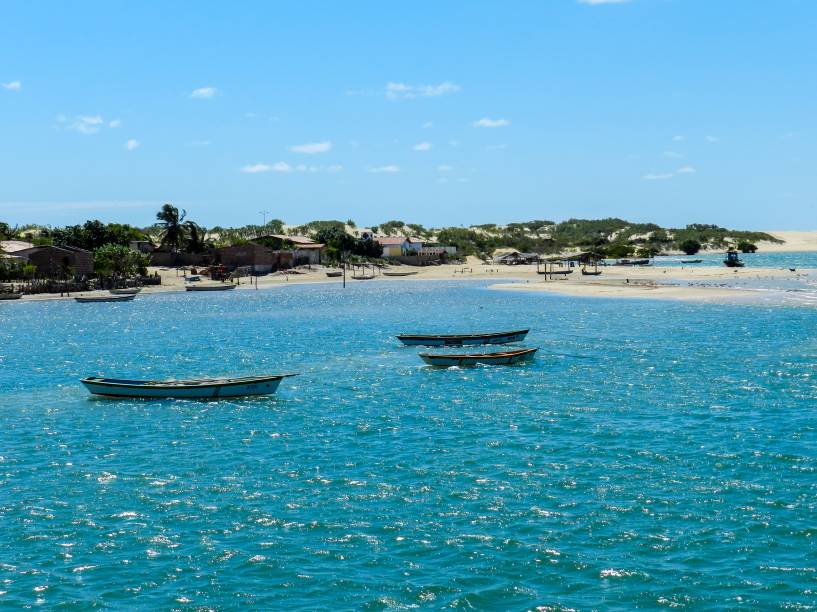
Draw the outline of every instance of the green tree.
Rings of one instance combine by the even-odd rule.
[[[759,249],[754,243],[747,241],[742,241],[738,243],[737,248],[739,250],[743,253],[754,253]]]
[[[193,221],[188,220],[183,223],[185,236],[185,250],[189,253],[202,253],[207,249],[209,242],[207,235],[207,230]]]
[[[701,243],[696,240],[692,239],[687,239],[680,243],[679,247],[685,254],[690,255],[695,254],[699,252],[701,248]]]
[[[106,244],[94,251],[94,270],[99,276],[131,277],[146,274],[149,257],[126,246],[114,244]]]

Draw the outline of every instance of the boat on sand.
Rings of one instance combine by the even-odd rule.
[[[504,344],[523,340],[528,333],[528,329],[520,330],[506,331],[482,334],[424,335],[401,334],[396,337],[405,345],[414,346],[454,346],[477,345]]]
[[[419,355],[424,362],[430,365],[446,367],[459,366],[471,366],[479,364],[498,365],[509,365],[525,361],[532,359],[538,349],[534,348],[525,348],[516,350],[508,351],[485,353],[453,354],[438,354],[420,353]]]
[[[74,298],[76,302],[83,303],[121,302],[132,301],[135,297],[135,295],[113,295],[109,294],[107,295],[83,296],[78,296]]]
[[[392,277],[403,277],[415,275],[419,272],[416,271],[385,271],[381,273],[383,276]]]
[[[343,273],[342,271],[327,271],[325,276],[332,278],[341,277]]]
[[[151,398],[164,399],[169,398],[210,399],[274,394],[282,379],[295,375],[293,374],[256,376],[233,378],[222,378],[154,381],[89,377],[81,379],[82,384],[93,394],[110,397],[133,398]]]
[[[135,287],[131,288],[126,288],[110,289],[109,293],[113,295],[136,295],[141,291],[141,287]]]
[[[206,291],[225,291],[234,290],[236,287],[236,285],[224,283],[218,283],[214,284],[186,285],[186,291],[197,291],[201,292]]]
[[[0,293],[0,300],[16,300],[21,298],[23,294],[19,293],[12,293],[7,292],[3,293]]]

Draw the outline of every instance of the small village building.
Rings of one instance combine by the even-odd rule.
[[[129,247],[133,250],[137,251],[144,254],[152,254],[157,250],[157,246],[151,242],[146,240],[133,240],[129,242]]]
[[[499,255],[493,259],[493,263],[504,265],[513,265],[534,264],[538,262],[540,258],[539,254],[535,253],[521,253],[517,251],[512,251]]]
[[[34,246],[29,248],[18,250],[12,254],[17,257],[25,260],[35,266],[37,275],[43,277],[62,278],[72,276],[84,276],[93,274],[93,254],[89,251],[77,247],[61,246]]]
[[[238,268],[249,268],[254,274],[263,274],[282,269],[287,269],[303,265],[316,265],[321,263],[321,255],[325,245],[300,236],[269,235],[256,237],[248,243],[223,247],[216,249],[215,261],[232,271]]]
[[[396,236],[378,236],[373,239],[382,246],[382,257],[388,258],[415,255],[424,247],[424,241],[419,238]]]

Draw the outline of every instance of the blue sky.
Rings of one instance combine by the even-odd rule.
[[[815,221],[815,111],[817,100],[817,4],[811,0],[742,1],[734,0],[541,0],[534,2],[241,2],[4,2],[0,34],[0,221],[64,224],[92,218],[146,225],[164,201],[176,203],[205,226],[258,223],[263,211],[292,223],[331,218],[370,224],[396,218],[435,226],[544,219],[615,216],[673,226],[699,222],[758,229],[814,229]]]

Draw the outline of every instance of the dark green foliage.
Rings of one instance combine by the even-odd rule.
[[[691,255],[695,254],[699,252],[701,248],[701,243],[696,240],[692,239],[687,239],[678,245],[680,249],[687,255]]]
[[[126,246],[133,240],[145,240],[146,236],[141,230],[126,224],[119,224],[115,223],[107,224],[97,220],[89,220],[83,224],[45,230],[39,238],[57,246],[72,246],[92,251],[107,244],[115,244]]]
[[[146,274],[149,257],[126,246],[115,244],[106,244],[95,250],[94,255],[94,271],[101,276],[133,277]]]
[[[611,245],[605,249],[607,257],[616,259],[621,258],[626,258],[632,256],[635,251],[635,246],[620,242]]]
[[[12,228],[9,224],[4,222],[0,222],[0,240],[12,240],[16,238],[17,232],[17,228]]]
[[[396,220],[392,220],[380,225],[380,229],[383,234],[390,235],[396,232],[403,232],[403,228],[405,224],[403,221]]]
[[[737,248],[739,250],[743,253],[754,253],[759,249],[755,244],[748,241],[742,241],[738,243]]]
[[[186,214],[186,210],[180,210],[167,202],[157,214],[156,218],[161,229],[161,242],[162,246],[171,248],[174,252],[179,249],[185,244],[185,230],[184,221]]]

